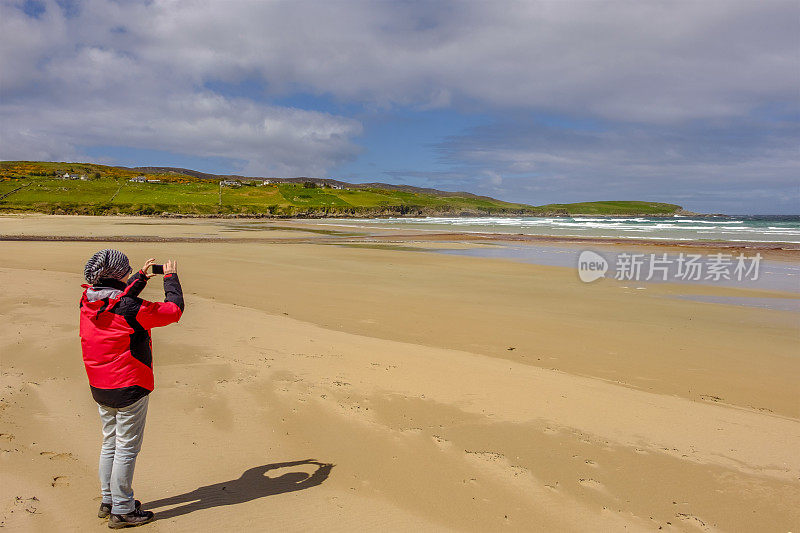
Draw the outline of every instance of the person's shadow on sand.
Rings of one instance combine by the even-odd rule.
[[[187,493],[157,500],[142,504],[142,509],[155,510],[161,507],[185,504],[156,514],[156,519],[166,519],[213,507],[237,504],[268,496],[310,488],[319,485],[327,479],[334,465],[307,458],[307,460],[270,464],[252,468],[246,471],[237,479],[201,487]],[[304,472],[289,472],[274,478],[265,474],[271,470],[301,465],[317,465],[317,470],[311,474]]]

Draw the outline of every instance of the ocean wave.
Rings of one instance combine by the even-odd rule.
[[[658,217],[631,217],[609,218],[595,216],[571,217],[431,217],[364,219],[345,219],[341,221],[346,225],[358,224],[363,228],[377,225],[400,226],[418,226],[419,231],[439,231],[448,228],[475,233],[488,232],[516,232],[534,235],[573,236],[593,236],[607,238],[640,238],[664,240],[679,240],[716,239],[747,242],[795,242],[800,236],[800,222],[786,222],[780,219],[766,220],[700,220],[696,218],[666,219]]]
[[[742,224],[746,221],[738,220],[734,221],[706,220],[702,220],[690,218],[688,219],[675,220],[674,222],[681,223],[691,223],[710,224],[729,225],[738,224]]]

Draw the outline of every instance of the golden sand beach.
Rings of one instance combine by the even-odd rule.
[[[177,259],[187,307],[180,324],[153,331],[156,389],[151,396],[145,441],[136,469],[135,496],[158,515],[147,531],[643,531],[799,531],[800,527],[800,313],[674,299],[678,293],[797,297],[743,288],[654,284],[641,291],[617,281],[582,284],[573,269],[432,253],[430,241],[383,229],[377,238],[352,242],[346,229],[325,231],[301,221],[270,221],[246,230],[236,221],[37,216],[0,216],[0,235],[26,239],[0,241],[0,524],[10,531],[102,531],[108,528],[95,514],[99,495],[96,471],[101,429],[82,363],[77,327],[83,264],[98,248],[113,247],[126,252],[135,266],[149,257]],[[437,247],[481,246],[480,241],[437,238]],[[142,297],[164,299],[160,281],[154,277]]]

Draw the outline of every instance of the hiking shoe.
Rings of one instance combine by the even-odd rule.
[[[102,519],[107,518],[111,514],[112,504],[108,503],[101,503],[98,512],[98,518]],[[139,509],[142,503],[138,500],[135,500],[135,510]]]
[[[144,511],[140,509],[135,509],[132,513],[122,514],[123,515],[111,513],[109,518],[108,527],[112,529],[118,529],[128,527],[134,527],[146,524],[154,520],[154,513],[149,511]]]

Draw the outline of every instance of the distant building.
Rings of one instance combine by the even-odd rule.
[[[220,182],[222,186],[235,187],[241,187],[241,183],[239,181],[235,180],[224,180]]]
[[[264,180],[263,180],[261,184],[262,186],[269,185],[272,183],[271,180],[266,179]]]
[[[162,181],[159,179],[147,179],[146,182],[149,183],[159,183]]]
[[[81,176],[80,176],[76,174],[65,173],[63,176],[60,177],[63,179],[74,180],[81,179]]]

